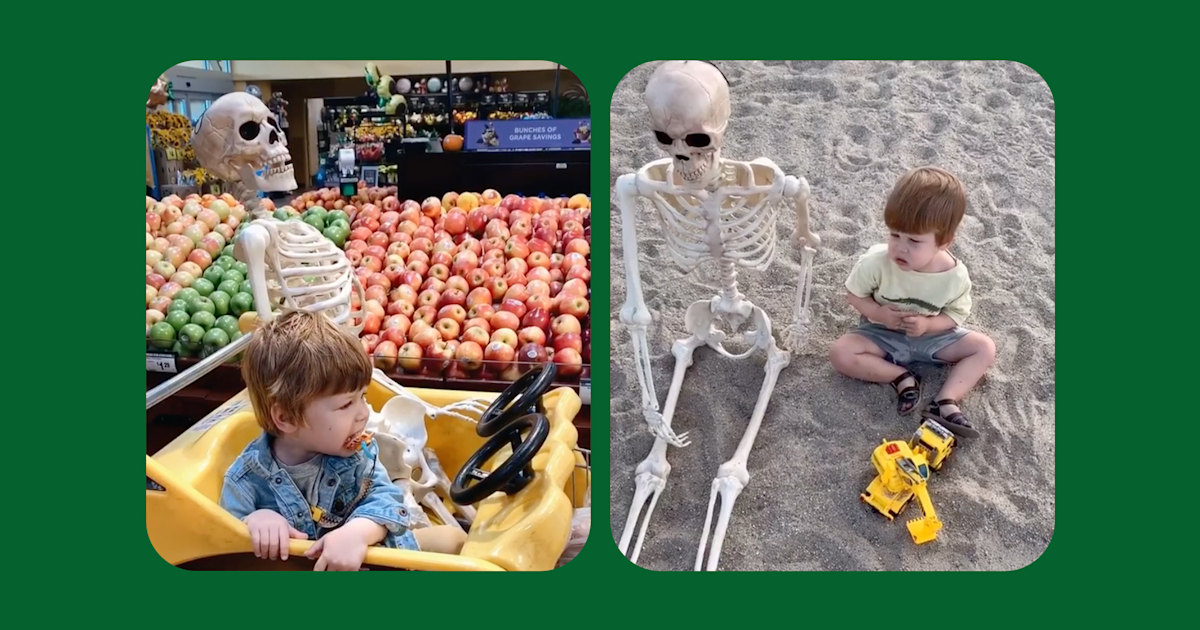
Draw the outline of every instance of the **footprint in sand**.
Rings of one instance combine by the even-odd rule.
[[[984,101],[986,108],[996,112],[1000,112],[1009,108],[1012,104],[1012,97],[1005,91],[998,90],[989,92]]]
[[[822,101],[827,102],[831,101],[837,98],[838,94],[838,90],[835,84],[829,79],[799,76],[797,77],[788,77],[782,83],[782,89],[789,92],[816,93]]]

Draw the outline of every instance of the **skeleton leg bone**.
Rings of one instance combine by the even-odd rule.
[[[666,456],[668,442],[663,437],[656,437],[650,453],[635,469],[635,494],[619,544],[622,553],[626,553],[640,514],[648,497],[650,502],[647,508],[630,559],[633,563],[637,561],[649,521],[660,494],[664,488],[671,468]],[[675,371],[662,416],[664,425],[669,429],[687,368],[691,366],[694,350],[706,344],[698,335],[676,341],[672,350],[676,360]],[[687,433],[679,437],[686,439]]]
[[[734,502],[750,479],[746,464],[779,374],[789,363],[790,357],[787,352],[778,348],[770,336],[768,323],[766,338],[770,340],[767,352],[766,376],[748,426],[732,458],[720,466],[711,488],[710,497],[704,528],[695,563],[695,570],[701,570],[708,541],[714,506],[719,494],[721,505],[705,570],[717,570],[723,542]]]

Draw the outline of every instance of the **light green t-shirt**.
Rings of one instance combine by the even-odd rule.
[[[968,316],[971,308],[971,282],[965,265],[957,259],[954,267],[943,272],[929,273],[902,270],[887,257],[887,244],[879,244],[871,247],[855,264],[845,284],[847,290],[859,297],[871,297],[881,305],[893,305],[897,308],[930,316],[945,314],[961,326]]]

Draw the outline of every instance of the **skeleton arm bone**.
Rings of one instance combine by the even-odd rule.
[[[795,349],[803,340],[804,331],[808,324],[812,283],[812,266],[813,256],[821,244],[819,236],[810,230],[808,201],[810,190],[808,182],[802,177],[786,176],[784,191],[785,197],[794,200],[796,215],[796,225],[793,239],[801,253],[801,266],[794,310],[794,323],[786,335],[788,348]]]
[[[676,446],[683,446],[685,442],[664,423],[659,409],[654,386],[647,341],[647,330],[653,319],[643,297],[637,260],[638,254],[636,234],[637,186],[635,173],[619,176],[616,185],[616,191],[621,214],[622,235],[627,287],[626,300],[619,313],[619,320],[628,327],[633,341],[635,365],[642,398],[643,415],[652,434],[667,441]]]

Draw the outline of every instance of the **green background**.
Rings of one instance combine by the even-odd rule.
[[[34,238],[10,238],[8,322],[10,436],[7,562],[22,604],[10,613],[28,622],[60,618],[135,624],[234,624],[256,619],[283,623],[567,627],[659,620],[706,627],[720,623],[834,627],[865,623],[921,627],[1052,622],[1159,622],[1187,606],[1195,584],[1194,467],[1187,467],[1194,412],[1181,403],[1195,369],[1183,359],[1195,342],[1153,334],[1194,311],[1185,285],[1147,280],[1147,269],[1178,264],[1197,211],[1190,168],[1195,161],[1195,68],[1181,63],[1194,41],[1182,17],[1145,3],[1057,12],[1047,2],[1029,7],[914,4],[807,6],[727,17],[721,5],[582,4],[552,7],[371,5],[234,5],[227,19],[215,5],[123,9],[54,7],[54,16],[12,13],[10,40],[24,49],[9,56],[8,142],[10,189],[8,225],[33,230]],[[139,478],[144,438],[139,392],[144,366],[137,334],[136,285],[125,278],[139,261],[135,244],[144,156],[143,103],[154,78],[172,64],[192,58],[551,59],[569,67],[585,82],[593,102],[593,250],[607,252],[608,99],[625,70],[658,58],[794,59],[1012,59],[1041,73],[1056,101],[1056,239],[1058,246],[1063,373],[1055,377],[1066,404],[1056,410],[1056,525],[1054,538],[1041,560],[1011,573],[780,573],[664,574],[637,569],[617,554],[608,523],[607,400],[593,398],[594,519],[591,542],[574,563],[554,573],[499,576],[361,573],[321,578],[296,573],[188,573],[163,564],[146,540]],[[602,319],[593,340],[595,393],[608,392]],[[608,312],[608,283],[596,277],[593,312]],[[246,32],[274,25],[276,34]]]

